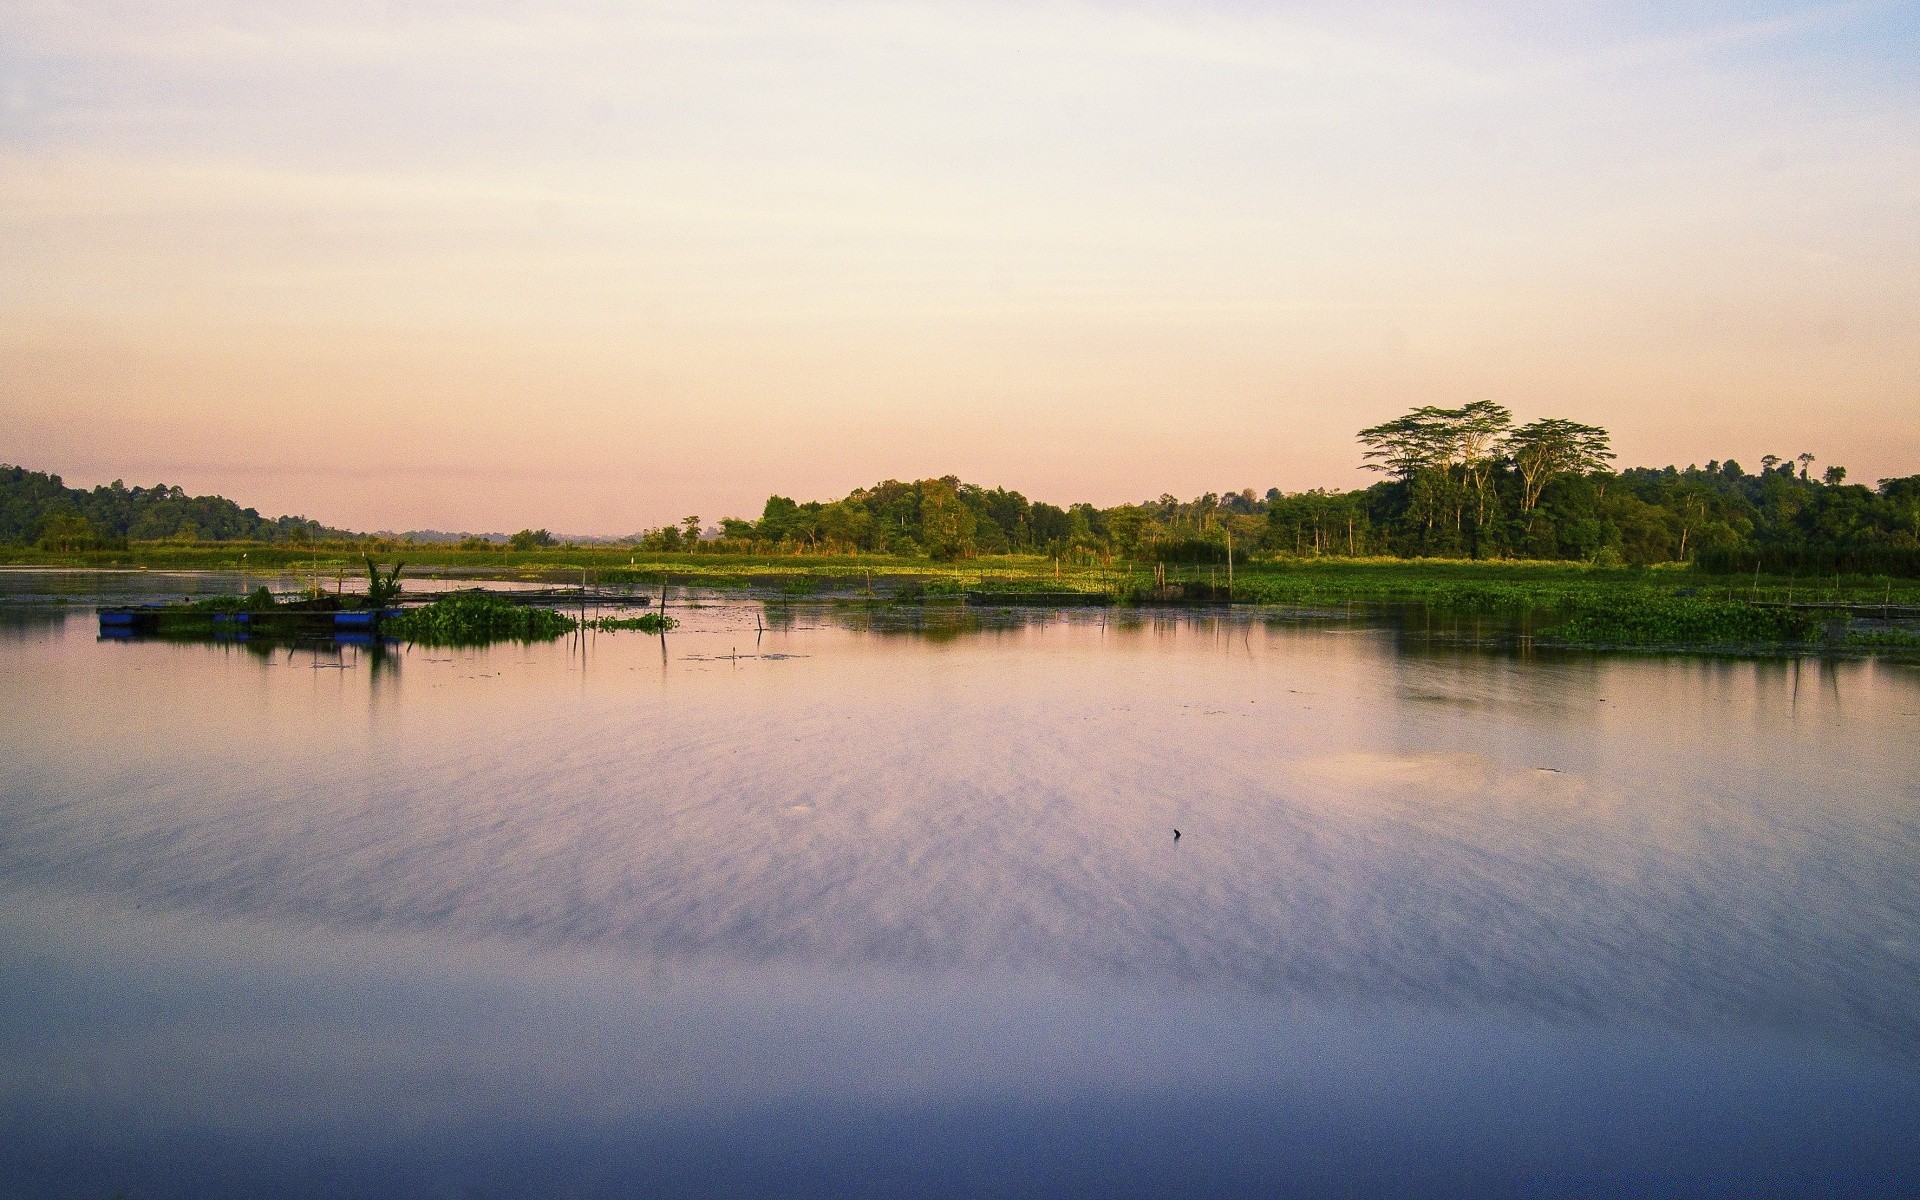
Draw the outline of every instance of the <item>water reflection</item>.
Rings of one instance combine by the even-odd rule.
[[[1920,790],[1911,771],[1920,677],[1889,663],[1710,659],[1484,650],[1306,612],[1262,621],[1229,614],[729,603],[679,607],[672,635],[584,634],[545,646],[317,650],[96,641],[91,620],[15,622],[3,649],[14,722],[0,767],[0,883],[17,941],[0,944],[0,1012],[48,994],[20,964],[52,953],[84,995],[142,994],[217,1045],[205,983],[163,981],[191,960],[228,979],[233,945],[276,945],[256,984],[304,1030],[380,1029],[369,1062],[344,1067],[317,1049],[275,1050],[278,1077],[307,1079],[315,1107],[406,1088],[419,1028],[461,1027],[512,1065],[467,1064],[475,1104],[509,1086],[583,1106],[777,1104],[780,1095],[849,1096],[883,1078],[885,1100],[1020,1093],[1136,1095],[1166,1080],[1206,1095],[1291,1081],[1288,1104],[1328,1105],[1371,1070],[1427,1104],[1465,1056],[1511,1080],[1580,1058],[1582,1086],[1617,1095],[1692,1062],[1712,1112],[1747,1101],[1726,1070],[1774,1071],[1784,1089],[1811,1085],[1783,1056],[1818,1048],[1827,1085],[1856,1097],[1913,1096],[1920,1051]],[[13,1066],[54,1073],[122,1017],[111,1003]],[[144,1048],[140,1078],[194,1076],[222,1114],[221,1073]],[[504,996],[593,1039],[559,1047],[534,1015],[495,1028]],[[1414,1120],[1416,1101],[1381,1095],[1374,1119]],[[328,1007],[343,979],[369,999],[347,1012]]]
[[[135,645],[104,655],[68,630],[28,650],[15,693],[43,718],[17,735],[0,867],[9,880],[210,913],[609,946],[642,958],[878,966],[931,973],[1001,969],[1172,982],[1258,994],[1495,1007],[1579,1019],[1650,1017],[1683,1025],[1718,1013],[1912,1052],[1918,1046],[1914,786],[1904,769],[1911,687],[1868,664],[1798,664],[1491,657],[1452,647],[1405,654],[1391,634],[1149,614],[774,608],[761,651],[739,651],[754,616],[739,605],[684,611],[682,631],[464,651]]]

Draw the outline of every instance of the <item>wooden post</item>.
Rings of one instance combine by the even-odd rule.
[[[1227,562],[1227,569],[1229,581],[1229,602],[1233,601],[1234,587],[1234,574],[1231,528],[1229,524],[1226,528]]]

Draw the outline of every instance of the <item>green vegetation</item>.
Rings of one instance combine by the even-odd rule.
[[[365,560],[369,578],[369,582],[365,600],[366,607],[377,609],[384,609],[397,603],[403,589],[397,580],[405,564],[396,562],[389,573],[385,577],[369,555]]]
[[[603,617],[590,621],[591,627],[604,631],[635,630],[650,633],[661,633],[677,627],[679,623],[675,618],[662,614],[649,613],[630,618]]]
[[[1732,462],[1614,472],[1606,430],[1555,417],[1516,426],[1506,407],[1483,400],[1455,409],[1427,406],[1359,432],[1366,464],[1388,476],[1371,487],[1346,491],[1206,493],[1187,502],[1171,496],[1105,508],[1083,503],[1062,507],[947,477],[879,483],[830,502],[768,497],[757,520],[728,518],[704,535],[697,515],[605,547],[563,544],[547,530],[524,529],[501,542],[477,537],[422,544],[328,530],[298,517],[267,520],[220,497],[187,497],[177,487],[66,489],[57,477],[11,467],[0,469],[0,539],[15,562],[271,567],[338,562],[341,553],[408,545],[415,562],[506,570],[564,566],[613,567],[646,558],[761,558],[774,571],[778,560],[857,558],[872,571],[894,564],[924,569],[1004,557],[1042,560],[1056,571],[1143,563],[1213,565],[1384,557],[1577,562],[1593,566],[1693,563],[1708,573],[1920,576],[1920,475],[1881,480],[1877,489],[1848,484],[1844,467],[1812,473],[1813,456],[1766,457],[1757,475]],[[721,583],[742,573],[721,569]]]
[[[1911,642],[1898,627],[1843,639],[1825,635],[1819,626],[1844,612],[1807,611],[1808,602],[1844,606],[1879,623],[1920,605],[1920,581],[1849,575],[1813,580],[1761,575],[1729,578],[1678,566],[1647,569],[1529,561],[1286,559],[1237,564],[1230,593],[1224,564],[1063,564],[1027,555],[949,562],[808,555],[798,559],[716,554],[635,557],[613,569],[604,566],[612,551],[554,548],[554,559],[517,568],[511,574],[577,584],[583,562],[597,588],[617,579],[644,594],[669,577],[674,587],[726,588],[780,603],[920,604],[958,601],[965,595],[1001,596],[1009,603],[1051,602],[1080,593],[1093,602],[1140,605],[1229,602],[1325,609],[1369,603],[1510,617],[1548,642],[1596,646],[1791,645],[1812,642],[1867,650],[1908,648]],[[507,598],[460,593],[405,612],[384,625],[390,635],[435,644],[477,644],[497,638],[550,638],[579,627],[574,615],[520,607]],[[662,613],[590,619],[593,629],[659,632],[678,625]],[[211,613],[274,608],[274,598],[258,587],[251,596],[207,599],[182,607]],[[361,604],[352,594],[280,601],[278,612],[325,611]]]
[[[1920,630],[1889,628],[1853,631],[1848,634],[1845,644],[1850,647],[1870,649],[1920,650]]]
[[[397,638],[433,646],[472,646],[502,641],[545,642],[579,629],[582,623],[572,615],[541,606],[523,605],[493,594],[457,593],[443,596],[426,605],[408,609],[384,622],[383,633]],[[588,627],[604,631],[636,630],[649,633],[660,633],[678,627],[678,620],[663,614],[649,613],[634,617],[601,617],[587,620]]]
[[[429,646],[469,646],[501,641],[539,642],[551,640],[573,631],[578,623],[571,617],[546,608],[516,604],[494,595],[460,593],[439,597],[430,604],[406,610],[384,622],[382,633]]]
[[[1538,634],[1543,640],[1594,646],[1732,646],[1777,643],[1802,643],[1814,638],[1821,621],[1808,613],[1739,601],[1670,596],[1638,596],[1580,605],[1568,618]]]
[[[914,603],[985,592],[1015,601],[1081,593],[1120,604],[1236,602],[1319,607],[1364,602],[1422,605],[1437,609],[1538,614],[1558,641],[1623,645],[1791,643],[1813,636],[1814,619],[1796,613],[1809,602],[1863,606],[1920,603],[1920,475],[1849,486],[1843,467],[1812,473],[1813,456],[1766,457],[1757,475],[1730,461],[1684,468],[1614,470],[1607,431],[1558,417],[1517,425],[1505,406],[1483,400],[1455,409],[1426,406],[1358,432],[1365,462],[1386,478],[1355,491],[1233,492],[1111,506],[1057,506],[951,478],[883,482],[826,503],[769,496],[757,520],[727,519],[705,533],[697,515],[607,546],[563,544],[546,529],[409,546],[416,565],[471,574],[647,590],[661,585],[742,590],[784,598]],[[0,471],[0,535],[13,562],[335,573],[363,555],[374,607],[394,603],[400,566],[383,575],[370,556],[392,543],[328,530],[294,517],[269,522],[218,497],[188,498],[175,487],[68,489],[55,477],[8,467]],[[407,613],[396,624],[417,640],[555,636],[577,626],[571,616],[461,597]],[[600,623],[599,628],[646,628],[652,616]]]
[[[130,542],[171,541],[186,544],[240,540],[277,544],[351,536],[299,517],[268,518],[219,496],[190,497],[180,488],[162,484],[129,488],[119,481],[87,490],[67,488],[58,476],[0,464],[0,544],[28,546],[59,554],[126,548]]]
[[[1208,493],[1186,502],[1172,496],[1102,509],[1086,503],[1059,507],[947,477],[906,483],[892,479],[826,503],[770,496],[758,521],[726,519],[712,538],[697,538],[698,517],[639,535],[637,547],[655,553],[773,556],[883,556],[945,563],[1003,555],[1043,557],[1063,564],[1214,563],[1374,557],[1560,561],[1609,566],[1695,562],[1708,571],[1787,574],[1871,573],[1920,578],[1920,476],[1881,480],[1877,489],[1847,484],[1844,467],[1811,474],[1813,456],[1765,457],[1760,474],[1748,474],[1737,462],[1612,472],[1608,433],[1597,427],[1552,417],[1515,427],[1507,408],[1482,400],[1454,410],[1427,406],[1359,433],[1368,465],[1388,474],[1382,483],[1350,491]]]

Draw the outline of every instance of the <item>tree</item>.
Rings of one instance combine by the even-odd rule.
[[[657,552],[676,552],[682,549],[682,540],[680,528],[672,523],[643,533],[640,544],[642,549]]]
[[[1513,421],[1508,408],[1490,401],[1473,401],[1451,415],[1451,450],[1471,485],[1475,501],[1475,531],[1486,524],[1489,506],[1488,476],[1497,459],[1504,454],[1504,439]]]
[[[553,546],[555,540],[548,530],[543,528],[538,530],[524,529],[512,535],[509,539],[509,547],[516,551],[528,551],[537,548]]]
[[[682,536],[683,543],[690,548],[697,546],[701,535],[701,521],[698,515],[690,515],[683,518],[681,522],[684,532]]]
[[[1368,448],[1363,456],[1367,469],[1389,472],[1409,483],[1420,470],[1444,465],[1447,461],[1453,411],[1432,406],[1424,406],[1393,420],[1361,430],[1357,437]]]
[[[1506,450],[1522,477],[1522,513],[1530,513],[1538,503],[1541,493],[1554,478],[1568,474],[1583,474],[1604,470],[1607,462],[1615,457],[1610,449],[1609,436],[1604,429],[1559,418],[1537,420],[1514,431],[1506,443]]]
[[[919,484],[921,494],[920,515],[923,541],[928,552],[935,560],[946,561],[965,555],[973,549],[976,519],[972,511],[960,498],[952,484],[943,479],[929,479]]]
[[[766,500],[758,527],[759,536],[770,541],[785,541],[791,535],[799,517],[799,507],[792,499],[773,494]]]
[[[873,516],[862,506],[849,500],[841,500],[824,506],[819,512],[819,526],[822,536],[828,541],[850,547],[858,547],[865,543],[869,545],[873,526]]]
[[[92,525],[85,517],[72,513],[56,513],[46,519],[38,543],[41,549],[62,552],[69,552],[93,549],[98,545],[98,539]]]
[[[1878,480],[1878,492],[1891,509],[1912,524],[1912,535],[1916,544],[1920,546],[1920,474],[1911,476]]]
[[[1135,505],[1124,505],[1107,511],[1105,515],[1107,530],[1114,542],[1124,554],[1131,555],[1137,551],[1152,520],[1148,512],[1142,507]]]
[[[1689,540],[1696,537],[1717,516],[1718,498],[1712,490],[1702,483],[1682,483],[1672,491],[1667,506],[1672,516],[1672,522],[1678,534],[1678,544],[1675,559],[1683,561],[1687,558]]]
[[[1837,487],[1843,485],[1848,471],[1844,466],[1830,465],[1823,471],[1822,482],[1829,487]]]

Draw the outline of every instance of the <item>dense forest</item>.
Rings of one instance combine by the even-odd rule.
[[[1232,556],[1526,558],[1625,566],[1691,561],[1712,570],[1831,571],[1920,576],[1920,475],[1852,485],[1843,466],[1815,471],[1813,455],[1763,458],[1756,473],[1729,459],[1700,466],[1616,469],[1606,430],[1555,417],[1517,426],[1507,408],[1482,400],[1457,409],[1423,407],[1358,433],[1365,463],[1383,476],[1370,487],[1344,491],[1226,491],[1183,501],[1172,496],[1104,508],[1084,503],[1063,507],[948,477],[907,482],[889,480],[829,502],[770,496],[757,520],[727,519],[706,530],[697,516],[624,539],[636,548],[665,552],[879,554],[947,560],[1015,552],[1079,561],[1219,562]],[[298,517],[264,518],[221,497],[187,497],[178,487],[66,489],[57,476],[0,467],[0,542],[73,550],[158,540],[299,542],[356,538]],[[469,536],[460,548],[534,551],[559,542],[545,530],[525,530],[504,541]]]
[[[1457,409],[1424,407],[1358,434],[1367,463],[1385,476],[1371,487],[1346,491],[1229,491],[1184,501],[1171,496],[1103,509],[1085,503],[1061,507],[949,477],[911,482],[887,481],[835,501],[802,503],[770,496],[758,521],[727,519],[703,541],[697,516],[636,539],[653,550],[872,552],[949,558],[1015,552],[1063,557],[1206,561],[1251,555],[1530,558],[1622,565],[1693,561],[1713,569],[1829,570],[1920,575],[1920,475],[1879,481],[1877,488],[1847,483],[1843,466],[1813,472],[1814,456],[1765,457],[1753,474],[1731,459],[1698,466],[1613,470],[1608,434],[1600,428],[1552,417],[1517,426],[1505,407],[1480,401]]]
[[[303,542],[349,536],[300,517],[267,518],[220,496],[189,496],[180,488],[162,484],[128,488],[120,481],[86,490],[66,487],[59,476],[0,464],[0,544],[33,545],[59,552],[123,547],[130,541],[212,541]]]

